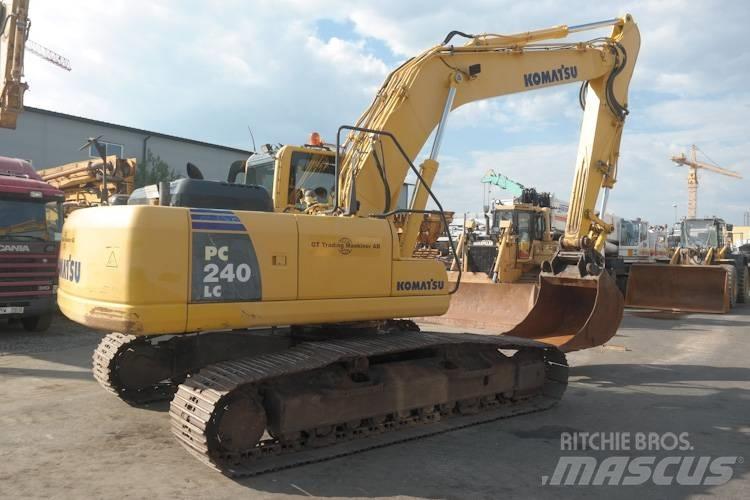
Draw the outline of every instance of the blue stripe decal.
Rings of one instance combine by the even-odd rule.
[[[246,230],[244,225],[240,224],[223,223],[213,222],[201,222],[194,221],[192,224],[192,229],[214,230],[231,231],[240,231],[245,232]]]
[[[225,215],[203,214],[191,214],[191,219],[194,221],[219,221],[240,222],[240,220],[237,216],[233,215]]]
[[[198,208],[191,208],[190,211],[192,213],[210,213],[208,214],[217,213],[231,214],[232,212],[231,210],[225,209],[218,209]]]

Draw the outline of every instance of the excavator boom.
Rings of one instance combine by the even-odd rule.
[[[389,75],[370,106],[352,126],[339,129],[335,158],[337,178],[331,212],[378,217],[407,214],[399,238],[399,256],[405,260],[412,256],[429,197],[439,206],[430,189],[439,169],[438,158],[444,132],[451,111],[469,102],[569,83],[582,83],[580,97],[584,112],[565,234],[561,239],[560,251],[554,256],[538,286],[558,290],[541,294],[535,312],[559,308],[554,302],[574,285],[589,288],[611,278],[602,274],[604,263],[601,255],[611,226],[598,218],[606,206],[608,192],[615,185],[622,129],[627,112],[627,91],[641,43],[638,30],[630,16],[579,27],[564,26],[509,36],[451,34],[444,42],[405,62]],[[586,334],[587,342],[571,342],[577,333],[564,326],[540,333],[534,322],[524,325],[529,287],[517,286],[515,294],[481,290],[481,286],[458,287],[446,316],[427,321],[468,324],[478,322],[494,333],[508,332],[507,325],[518,325],[513,334],[548,340],[558,345],[594,346],[606,342],[616,331],[624,304],[613,283],[592,287],[600,293],[583,293],[592,299],[575,311],[580,330],[597,333]],[[299,175],[293,176],[289,158],[302,153],[298,148],[283,147],[277,154],[273,188],[275,209],[283,212],[293,207],[289,193],[299,190]],[[586,42],[550,42],[567,37],[569,33],[604,26],[612,27],[611,36]],[[396,210],[403,183],[409,169],[418,174],[418,182],[408,210]],[[433,132],[435,136],[427,158],[416,168],[412,163]],[[478,306],[487,311],[513,308],[515,317],[485,314],[479,319],[473,315]],[[596,304],[613,303],[620,314],[604,316],[593,314]],[[463,47],[452,44],[456,36],[466,36],[469,40]],[[597,212],[596,201],[603,190],[603,201]],[[600,324],[590,323],[600,317]]]

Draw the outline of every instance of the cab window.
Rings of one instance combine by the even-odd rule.
[[[291,158],[291,176],[289,190],[289,203],[294,205],[298,210],[305,210],[312,202],[332,206],[334,201],[336,180],[335,175],[335,161],[333,155],[327,155],[298,152],[293,152]]]
[[[262,185],[269,193],[273,193],[273,188],[275,165],[275,160],[272,158],[266,162],[248,166],[248,173],[245,180],[246,184]]]

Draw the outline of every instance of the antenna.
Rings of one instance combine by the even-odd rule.
[[[253,147],[253,152],[256,152],[257,150],[253,134],[251,129],[249,125],[247,127],[250,135]]]

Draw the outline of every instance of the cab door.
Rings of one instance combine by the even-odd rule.
[[[532,213],[524,211],[517,212],[516,225],[517,247],[517,260],[521,262],[527,262],[531,259],[532,253],[532,247],[534,236],[534,223]]]

